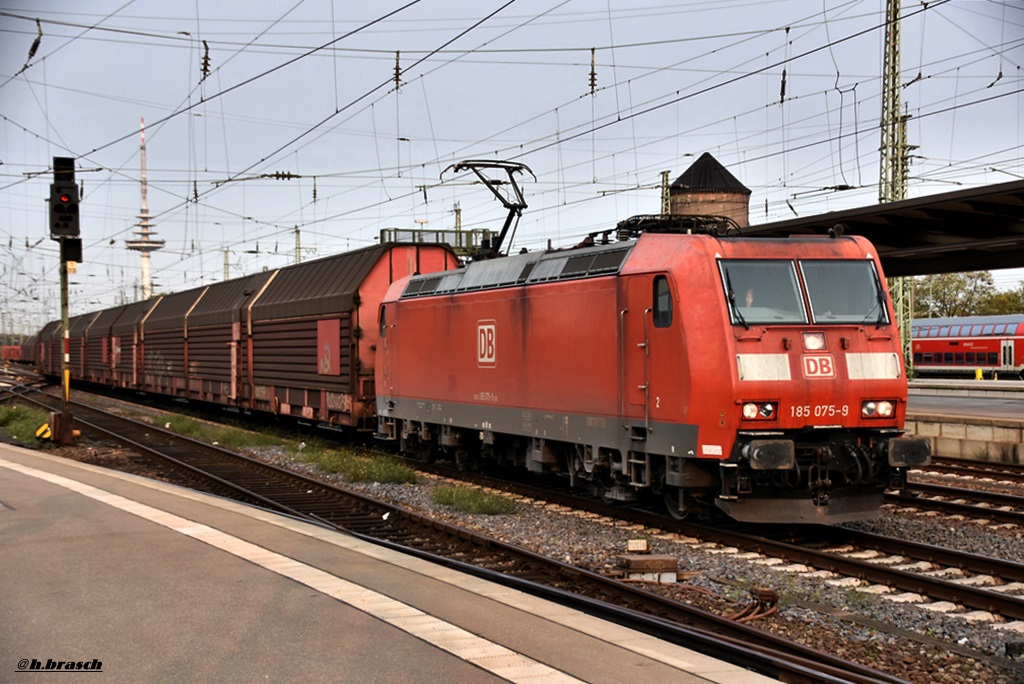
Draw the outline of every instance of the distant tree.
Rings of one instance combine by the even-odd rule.
[[[994,291],[980,303],[977,314],[984,315],[1024,314],[1024,282],[1021,282],[1015,290],[1001,291]]]
[[[925,318],[965,316],[980,314],[983,303],[990,300],[997,293],[991,272],[986,271],[938,274],[915,278],[914,291],[914,318]]]

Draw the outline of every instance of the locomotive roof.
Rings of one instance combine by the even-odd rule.
[[[497,288],[562,280],[579,279],[618,273],[636,243],[631,241],[544,253],[540,252],[528,253],[475,262],[461,269],[412,277],[400,298],[408,298]]]

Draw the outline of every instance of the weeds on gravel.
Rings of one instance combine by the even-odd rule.
[[[185,416],[169,415],[154,422],[159,426],[176,433],[198,440],[232,449],[238,449],[248,447],[272,446],[280,443],[280,438],[267,434],[207,423]]]
[[[19,405],[2,405],[0,409],[0,425],[12,439],[26,446],[37,446],[40,440],[35,436],[35,432],[41,425],[49,420],[49,414],[42,410]]]
[[[455,508],[460,511],[471,514],[494,515],[515,513],[517,509],[515,502],[510,498],[498,494],[494,494],[475,488],[448,486],[440,486],[433,491],[433,500],[437,503]]]
[[[408,484],[414,484],[418,481],[415,471],[396,459],[388,457],[363,454],[347,450],[330,448],[315,439],[308,442],[303,442],[293,448],[293,454],[302,460],[316,466],[325,472],[339,474],[348,482],[362,482]]]
[[[866,592],[859,591],[855,588],[851,587],[844,590],[844,603],[846,607],[855,610],[863,610],[875,604],[877,600],[875,596]]]

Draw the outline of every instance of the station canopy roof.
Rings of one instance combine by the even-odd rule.
[[[876,247],[887,276],[908,276],[940,273],[1024,267],[1024,180],[840,211],[747,227],[742,230],[742,235],[768,237],[787,237],[791,235],[828,234],[829,230],[841,226],[844,234],[862,235],[872,241]]]

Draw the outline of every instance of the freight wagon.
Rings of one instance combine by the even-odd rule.
[[[366,430],[375,428],[374,371],[378,305],[391,282],[412,274],[457,268],[457,257],[447,245],[385,244],[73,317],[69,322],[71,379],[112,387],[130,389]],[[35,359],[44,374],[60,376],[62,335],[60,320],[46,325],[35,340]]]

